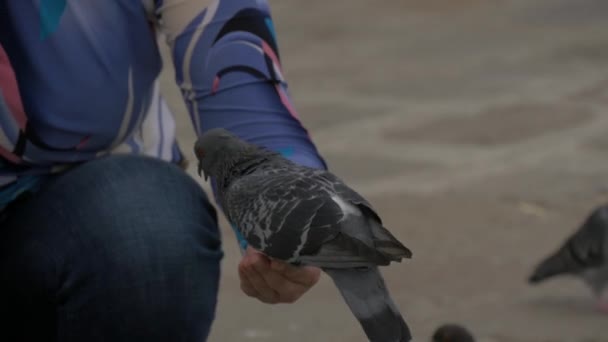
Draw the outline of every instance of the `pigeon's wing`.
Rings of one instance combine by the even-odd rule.
[[[361,195],[347,185],[339,178],[330,172],[322,170],[318,170],[315,174],[326,182],[326,186],[330,187],[333,191],[346,201],[357,207],[367,215],[368,215],[382,225],[382,220],[370,203]]]
[[[233,182],[224,194],[225,209],[231,222],[237,226],[251,246],[272,257],[283,260],[295,261],[303,253],[314,254],[323,243],[336,237],[339,231],[339,223],[344,216],[340,208],[332,199],[326,188],[312,177],[312,173],[270,172],[258,172],[241,177]]]
[[[363,217],[366,221],[366,230],[372,233],[372,242],[371,247],[377,250],[390,260],[398,261],[402,258],[411,258],[412,252],[399,241],[389,230],[384,227],[380,217],[370,203],[361,195],[344,183],[341,179],[329,172],[325,171],[319,171],[319,175],[328,182],[328,186],[343,200],[348,204],[352,205],[358,209],[363,215]],[[361,232],[361,228],[356,225],[343,224],[342,232],[348,235],[355,237]]]
[[[364,213],[354,202],[371,208],[365,199],[341,183],[329,182],[324,173],[317,170],[304,169],[294,173],[289,170],[276,170],[252,173],[233,182],[226,193],[225,200],[229,218],[241,231],[249,243],[255,248],[275,258],[292,261],[300,261],[318,266],[366,264],[386,264],[391,260],[399,260],[403,257],[411,257],[411,252],[394,238],[379,222],[376,214],[370,216]],[[335,191],[336,187],[345,189],[340,193],[346,193],[352,200],[345,200]]]

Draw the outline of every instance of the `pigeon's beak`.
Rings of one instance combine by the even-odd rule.
[[[202,177],[204,174],[204,180],[207,181],[208,179],[208,175],[203,168],[201,162],[199,162],[198,165],[198,173],[199,177]]]

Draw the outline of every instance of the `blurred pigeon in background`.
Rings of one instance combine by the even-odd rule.
[[[436,329],[436,330],[432,336],[432,342],[475,342],[473,336],[467,329],[460,325],[454,324],[444,324]]]
[[[598,308],[604,312],[608,313],[608,264],[607,260],[608,252],[608,206],[600,206],[593,211],[578,230],[566,240],[558,250],[549,256],[538,265],[529,279],[529,283],[536,284],[555,276],[562,275],[572,275],[581,277],[590,288],[598,299]]]

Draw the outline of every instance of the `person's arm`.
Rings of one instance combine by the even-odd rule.
[[[157,11],[162,32],[166,34],[171,49],[176,72],[176,80],[183,94],[198,136],[210,128],[221,127],[228,129],[246,140],[281,152],[295,162],[312,167],[326,168],[324,163],[299,120],[289,98],[286,82],[283,78],[274,29],[266,1],[246,0],[222,0],[218,1],[200,0],[157,0]],[[240,237],[242,248],[247,243]]]
[[[288,95],[286,82],[283,77],[275,33],[267,2],[262,0],[155,0],[157,19],[171,49],[176,73],[176,80],[182,92],[198,136],[211,128],[222,127],[231,131],[247,141],[278,151],[296,163],[319,168],[327,167],[300,121]],[[246,253],[239,267],[243,291],[265,302],[292,302],[318,281],[319,269],[298,268],[268,259],[249,248],[237,229],[233,229]]]

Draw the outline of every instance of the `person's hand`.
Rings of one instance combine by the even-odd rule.
[[[319,281],[321,271],[319,268],[307,266],[302,267],[294,266],[284,262],[271,259],[250,247],[248,247],[240,263],[238,268],[242,291],[247,295],[268,304],[285,303],[293,303]]]

